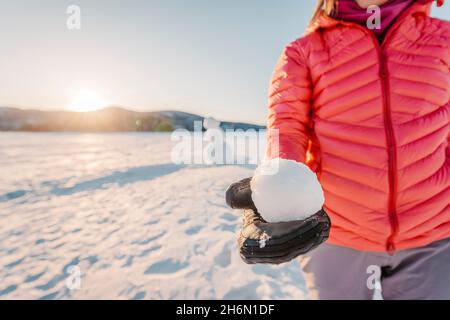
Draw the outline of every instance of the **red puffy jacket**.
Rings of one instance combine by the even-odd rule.
[[[450,237],[450,149],[449,144],[450,122],[450,22],[429,17],[432,0],[419,0],[403,12],[388,32],[381,46],[371,31],[357,24],[335,20],[325,16],[320,17],[306,35],[292,43],[286,48],[276,68],[271,85],[268,124],[269,131],[268,148],[269,158],[279,157],[303,162],[316,172],[325,192],[325,209],[330,215],[333,224],[329,243],[366,251],[388,252],[423,246],[435,241]]]

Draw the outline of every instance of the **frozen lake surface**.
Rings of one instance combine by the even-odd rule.
[[[231,183],[251,175],[254,170],[249,166],[224,166],[174,165],[171,161],[172,143],[168,134],[134,134],[0,133],[0,299],[277,299],[305,299],[307,295],[303,279],[297,261],[281,266],[246,266],[237,253],[236,240],[241,222],[240,214],[226,207],[223,193]],[[80,283],[68,271],[72,265],[81,273]]]

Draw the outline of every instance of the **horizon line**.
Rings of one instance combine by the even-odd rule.
[[[174,112],[184,113],[190,115],[202,117],[203,119],[212,118],[221,122],[239,123],[243,123],[253,125],[262,126],[266,126],[266,123],[262,123],[243,121],[222,120],[211,116],[207,116],[200,114],[184,111],[177,109],[162,109],[143,111],[145,110],[137,110],[131,107],[124,106],[120,105],[109,105],[100,109],[91,111],[77,111],[66,109],[53,109],[43,110],[38,107],[28,107],[16,105],[8,105],[0,104],[0,109],[5,108],[16,109],[24,111],[28,111],[47,112],[45,113],[54,112],[79,113],[93,113],[103,111],[114,108],[137,113],[151,113]]]

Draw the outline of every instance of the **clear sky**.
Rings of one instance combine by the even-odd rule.
[[[265,123],[268,85],[276,61],[284,45],[302,35],[312,12],[315,1],[311,0],[60,0],[0,0],[0,105],[37,108],[47,110],[68,108],[81,92],[90,92],[107,104],[124,106],[137,110],[154,110],[173,109],[196,113],[221,119]],[[81,9],[81,30],[68,30],[66,26],[67,15],[66,10],[69,5],[78,5]],[[434,9],[434,15],[450,19],[448,0],[444,8]]]

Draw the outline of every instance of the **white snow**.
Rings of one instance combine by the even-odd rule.
[[[252,175],[254,167],[244,166],[178,166],[171,163],[171,148],[173,144],[168,134],[74,134],[0,133],[0,299],[201,299],[307,299],[305,285],[297,261],[281,266],[256,265],[251,267],[243,263],[238,253],[236,241],[242,218],[225,205],[224,192],[231,183]],[[70,266],[77,266],[81,274],[80,290],[70,290],[67,286],[71,279],[67,272]]]
[[[324,201],[324,196],[323,191],[315,173],[309,169],[306,165],[294,161],[277,158],[268,161],[259,166],[256,170],[251,182],[252,196],[254,203],[262,217],[269,222],[286,222],[305,219],[315,214],[323,207]]]
[[[259,241],[259,246],[261,249],[266,247],[266,245],[267,239],[263,239]]]
[[[268,235],[264,232],[259,241],[259,246],[261,249],[266,247],[267,241],[270,240],[270,236]]]

